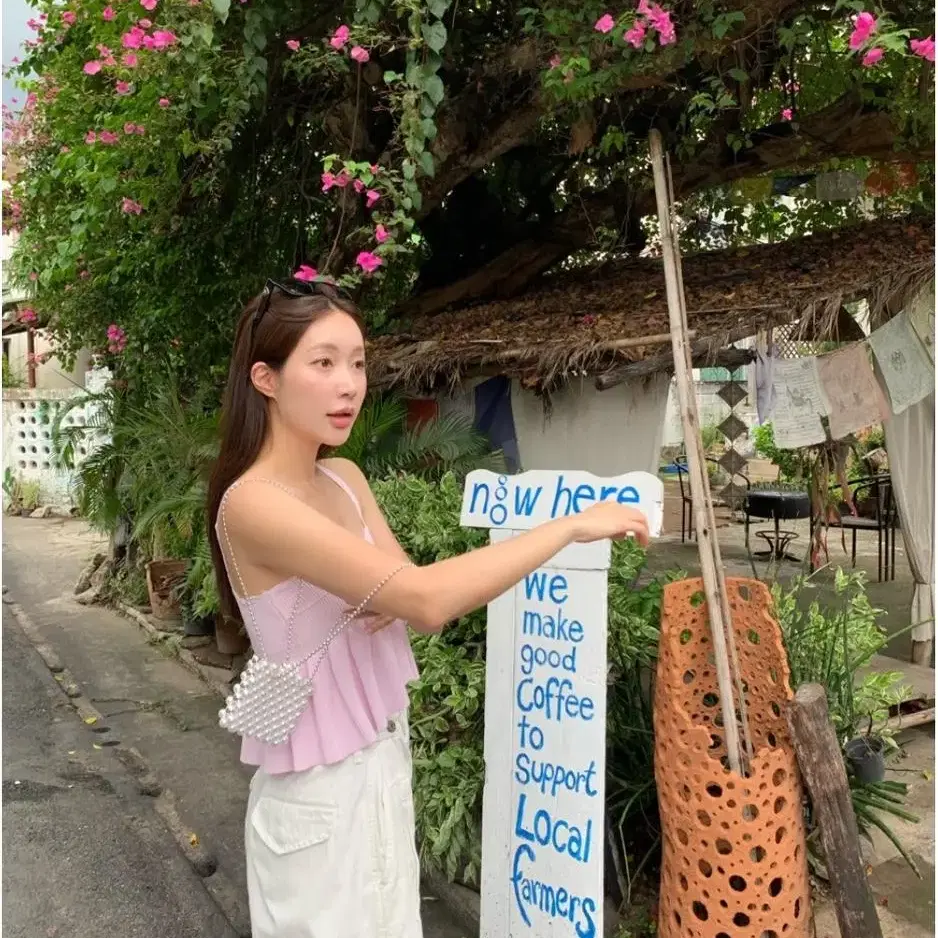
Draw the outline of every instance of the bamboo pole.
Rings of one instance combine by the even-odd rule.
[[[683,307],[673,234],[662,140],[659,132],[652,129],[649,140],[660,234],[676,381],[688,460],[688,473],[695,519],[704,588],[709,613],[728,760],[731,770],[741,776],[743,772],[732,676],[726,638],[729,623],[724,616],[725,600],[720,597],[720,581],[716,567],[714,549],[715,529],[711,521],[712,507],[700,440],[699,420],[690,364],[690,353],[682,311]]]
[[[711,544],[717,577],[717,592],[721,606],[730,666],[736,690],[744,747],[743,767],[748,775],[748,767],[754,753],[749,730],[748,711],[738,658],[735,631],[732,625],[732,612],[729,604],[721,549],[716,534],[716,525],[712,499],[709,490],[709,477],[705,474],[705,482],[707,490],[706,509],[708,526],[713,533]],[[672,225],[669,230],[679,289],[680,309],[683,335],[689,335],[679,238]],[[673,183],[668,155],[663,154],[666,166],[667,194],[670,221],[670,209],[674,204]],[[695,444],[698,448],[701,464],[705,467],[705,455],[700,434],[695,434]],[[688,370],[692,377],[692,365],[689,342],[684,341]],[[696,410],[696,393],[693,397]]]

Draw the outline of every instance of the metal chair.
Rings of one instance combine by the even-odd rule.
[[[876,531],[878,545],[878,581],[895,580],[895,557],[896,535],[899,529],[898,515],[893,496],[891,477],[887,474],[880,474],[847,482],[852,494],[853,505],[857,505],[860,493],[869,492],[873,508],[873,517],[868,517],[851,514],[845,503],[838,506],[839,516],[837,520],[826,522],[829,526],[851,531],[851,566],[856,567],[857,531]],[[812,530],[817,519],[812,517]]]
[[[689,479],[685,483],[685,477],[689,472],[686,454],[675,457],[673,464],[676,468],[682,501],[682,527],[681,531],[682,543],[686,542],[687,536],[694,538],[696,535],[693,516],[693,501],[689,485]],[[746,474],[741,470],[731,475],[731,481],[735,481],[737,478],[743,480],[746,490],[750,490],[751,482]],[[720,471],[728,474],[726,469],[721,465],[717,459],[707,456],[706,461],[718,467]],[[747,532],[747,548],[748,546],[748,530]]]

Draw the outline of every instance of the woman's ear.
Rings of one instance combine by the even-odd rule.
[[[276,399],[278,380],[278,375],[270,366],[262,362],[255,362],[252,366],[250,372],[251,381],[254,387],[263,395],[269,398]]]

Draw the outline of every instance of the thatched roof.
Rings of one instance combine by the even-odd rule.
[[[628,366],[645,373],[666,367],[670,354],[670,330],[661,260],[649,258],[612,262],[547,278],[538,288],[515,298],[488,302],[414,321],[407,333],[378,337],[369,343],[369,372],[374,385],[416,391],[457,384],[464,376],[480,373],[502,374],[521,379],[527,386],[549,391],[576,375],[607,376]],[[887,301],[900,300],[934,276],[935,229],[930,219],[908,218],[865,223],[851,228],[792,241],[684,257],[683,272],[689,327],[694,333],[695,352],[713,352],[769,326],[797,322],[815,338],[834,337],[844,302],[867,299],[874,324],[881,318]]]

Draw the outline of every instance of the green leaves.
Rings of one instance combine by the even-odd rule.
[[[441,52],[446,43],[447,37],[447,32],[445,26],[440,22],[434,22],[434,23],[422,26],[422,32],[423,38],[430,49],[437,53]]]
[[[721,39],[728,34],[735,24],[745,22],[745,15],[740,11],[732,11],[718,14],[713,20],[711,27],[712,33],[716,38]]]
[[[423,83],[422,88],[425,93],[434,106],[438,106],[443,101],[445,94],[444,84],[438,75],[431,75]]]
[[[217,18],[222,22],[226,22],[228,17],[231,3],[231,0],[211,0],[212,8]]]

